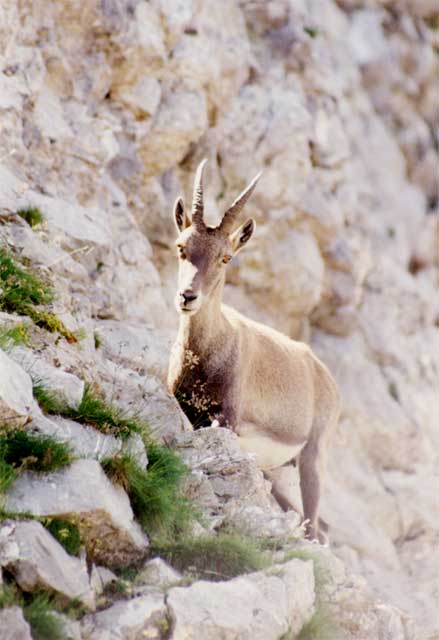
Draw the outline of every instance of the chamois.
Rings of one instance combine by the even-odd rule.
[[[295,341],[275,330],[248,318],[221,302],[227,264],[246,244],[255,230],[255,221],[250,219],[233,231],[236,219],[256,186],[260,173],[229,207],[218,226],[207,226],[203,219],[203,173],[207,160],[203,160],[198,167],[195,178],[192,213],[187,212],[182,197],[176,200],[173,213],[178,233],[179,274],[176,306],[180,316],[178,335],[171,354],[168,375],[168,386],[194,426],[218,421],[220,425],[234,431],[243,450],[254,455],[259,466],[272,481],[272,493],[284,510],[296,508],[286,495],[285,484],[272,471],[288,464],[295,464],[298,459],[305,530],[308,539],[326,542],[327,525],[317,516],[328,441],[338,422],[340,405],[336,384],[327,368],[304,343]]]

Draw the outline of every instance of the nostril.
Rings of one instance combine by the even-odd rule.
[[[185,301],[186,302],[190,302],[196,299],[197,297],[198,296],[194,293],[189,291],[186,291],[181,294]]]

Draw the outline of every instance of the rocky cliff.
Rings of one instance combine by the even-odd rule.
[[[438,147],[438,12],[434,0],[401,1],[117,0],[48,3],[41,0],[3,0],[0,9],[0,342],[0,415],[3,434],[16,430],[69,445],[74,462],[44,474],[23,461],[3,495],[0,559],[7,585],[12,580],[24,594],[40,588],[86,607],[80,622],[66,622],[69,637],[91,639],[157,637],[212,639],[326,638],[309,621],[324,606],[339,625],[336,638],[402,640],[436,638],[439,631],[439,509],[438,450],[439,446]],[[343,411],[338,437],[332,448],[322,511],[331,528],[331,550],[308,549],[293,514],[282,515],[270,498],[269,487],[251,460],[240,454],[230,433],[213,429],[193,434],[164,385],[169,347],[177,322],[173,306],[176,264],[171,206],[181,192],[189,199],[194,170],[202,157],[208,157],[207,212],[213,222],[254,174],[263,168],[263,177],[246,211],[258,221],[256,237],[231,265],[225,298],[240,310],[310,344],[332,370],[342,391]],[[126,486],[111,482],[99,462],[129,455],[145,470],[150,452],[138,434],[112,415],[100,432],[84,416],[84,383],[110,406],[141,421],[177,450],[192,470],[185,489],[205,514],[193,534],[232,528],[272,543],[272,565],[214,584],[173,571],[158,560],[149,560],[123,597],[99,601],[104,584],[113,580],[106,567],[146,563],[149,542]],[[39,520],[47,517],[76,523],[82,539],[79,555],[68,554]],[[19,601],[1,609],[0,638],[14,623],[19,639],[31,637]],[[33,290],[18,305],[16,292],[23,284],[22,272],[36,278],[38,294]],[[316,564],[324,564],[325,584],[316,589]],[[16,511],[27,511],[39,519],[14,519]],[[64,409],[48,410],[54,394]],[[47,555],[51,558],[51,576],[43,571]]]

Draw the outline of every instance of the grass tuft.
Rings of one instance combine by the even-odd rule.
[[[260,546],[255,540],[245,536],[229,533],[221,533],[216,536],[206,536],[195,538],[186,538],[169,544],[153,544],[153,553],[162,557],[177,570],[184,572],[189,572],[198,579],[205,579],[215,581],[230,579],[239,575],[263,569],[269,566],[271,562],[270,556],[262,550]]]
[[[123,486],[128,493],[133,510],[141,525],[151,538],[164,540],[173,539],[187,532],[191,524],[198,516],[194,506],[183,495],[180,488],[181,482],[188,473],[188,469],[177,455],[162,445],[152,443],[147,447],[149,461],[148,470],[144,469],[128,454],[121,454],[101,462],[104,470],[112,481]]]
[[[0,349],[6,351],[10,349],[15,346],[22,345],[29,345],[29,340],[28,327],[24,323],[20,323],[10,328],[4,327],[0,327]]]
[[[30,625],[33,640],[67,640],[62,620],[55,615],[55,610],[48,595],[40,593],[32,594],[21,594],[15,585],[14,586],[4,583],[0,587],[0,609],[13,606],[18,606],[22,608],[24,617]]]
[[[22,606],[24,616],[31,628],[33,640],[67,640],[62,620],[55,615],[55,611],[50,601],[49,597],[45,594],[36,594],[29,598],[25,596]]]
[[[339,640],[340,636],[340,631],[328,609],[324,604],[320,603],[315,613],[311,619],[302,629],[300,633],[297,637],[297,640]]]
[[[48,436],[34,435],[22,430],[13,430],[0,435],[0,492],[5,492],[12,484],[21,471],[26,470],[41,472],[47,472],[56,470],[72,462],[72,455],[69,446]]]
[[[67,553],[74,556],[78,556],[81,546],[81,538],[78,526],[74,523],[68,520],[53,518],[47,518],[41,521],[45,527],[59,543],[63,546]]]
[[[0,310],[21,315],[30,315],[31,308],[35,305],[42,305],[50,303],[53,299],[53,292],[50,286],[38,277],[18,264],[11,254],[3,248],[0,248],[0,286],[2,290],[2,295],[0,299]]]
[[[37,207],[27,207],[17,211],[17,214],[22,218],[33,228],[43,223],[44,221],[44,217],[40,211]]]
[[[42,384],[38,381],[33,388],[34,396],[38,402],[43,411],[49,414],[57,414],[81,423],[85,423],[96,428],[103,433],[116,435],[125,438],[134,432],[140,432],[146,429],[146,425],[140,424],[135,418],[131,418],[125,415],[116,407],[107,404],[102,398],[92,391],[90,385],[86,383],[83,397],[80,404],[76,409],[70,407]]]
[[[38,276],[25,268],[16,261],[10,252],[0,247],[0,289],[2,294],[0,298],[0,311],[22,315],[30,317],[36,325],[51,332],[58,332],[70,342],[76,342],[77,338],[62,322],[55,314],[46,310],[37,308],[48,304],[54,300],[54,293],[52,287]]]

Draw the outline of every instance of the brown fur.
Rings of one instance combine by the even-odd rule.
[[[195,426],[205,425],[215,419],[236,433],[244,450],[254,454],[259,465],[267,474],[298,456],[303,507],[308,537],[325,540],[324,527],[319,531],[318,508],[328,440],[337,423],[339,415],[339,397],[335,382],[326,367],[304,343],[294,341],[273,329],[249,319],[221,302],[225,276],[224,257],[228,258],[239,251],[251,236],[256,225],[251,219],[229,235],[230,214],[227,227],[207,228],[198,219],[193,225],[180,199],[174,210],[179,235],[177,243],[180,248],[179,289],[177,307],[181,314],[178,334],[170,359],[168,385]],[[273,479],[273,493],[283,508],[295,508],[283,495],[282,488]],[[202,197],[202,170],[198,186],[198,198]]]

